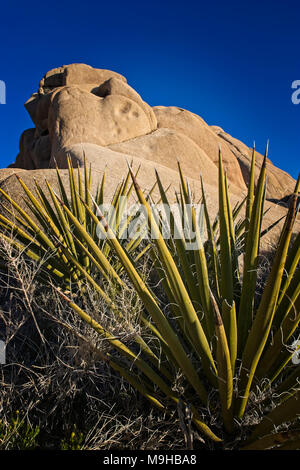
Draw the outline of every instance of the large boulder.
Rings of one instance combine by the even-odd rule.
[[[125,82],[126,82],[126,78],[119,74],[113,71],[102,69],[97,69],[85,64],[72,64],[53,69],[46,73],[40,82],[39,87],[41,89],[45,92],[49,89],[55,88],[68,85],[99,84],[104,82],[110,78],[114,77]]]
[[[176,107],[167,107],[159,106],[154,108],[159,128],[168,128],[173,129],[185,135],[194,141],[195,144],[204,151],[209,159],[217,166],[218,162],[219,148],[221,144],[221,140],[200,117],[186,110]],[[239,164],[237,160],[228,147],[227,144],[222,142],[222,153],[224,166],[227,171],[229,180],[231,181],[242,190],[246,189],[245,183],[241,171]]]
[[[218,171],[217,167],[208,157],[205,151],[196,144],[191,138],[184,134],[173,129],[163,128],[159,128],[150,134],[142,136],[120,143],[109,145],[109,148],[118,152],[142,158],[153,163],[155,167],[163,162],[164,167],[177,171],[179,161],[185,176],[195,179],[202,177],[209,184],[214,185],[218,178]],[[234,185],[235,193],[241,191]]]
[[[53,162],[55,157],[62,149],[73,144],[82,143],[94,143],[103,146],[127,140],[151,132],[152,128],[148,116],[139,104],[127,97],[122,95],[109,95],[104,98],[99,97],[75,87],[65,87],[53,94],[50,107],[48,120],[49,128],[49,133],[52,143],[52,158],[49,165],[53,167]]]
[[[92,163],[96,171],[103,167],[103,161],[113,160],[117,166],[114,171],[119,170],[115,155],[123,162],[122,154],[129,158],[139,158],[147,170],[159,166],[172,174],[176,169],[179,160],[186,175],[196,181],[202,176],[204,181],[216,188],[217,183],[219,147],[221,148],[224,164],[227,174],[231,193],[243,197],[249,177],[252,149],[223,131],[220,127],[208,125],[201,117],[189,111],[173,106],[169,107],[159,106],[152,107],[145,103],[137,92],[129,86],[125,78],[117,72],[94,68],[84,64],[71,64],[54,69],[46,73],[40,82],[38,91],[30,97],[25,106],[31,117],[35,127],[24,131],[20,139],[20,150],[15,162],[11,167],[29,170],[35,169],[66,168],[68,154],[72,157],[73,162],[83,165],[83,148],[86,159]],[[267,198],[274,201],[285,200],[293,191],[296,184],[293,178],[275,166],[268,159],[268,175]],[[263,156],[258,154],[255,174],[257,179]]]

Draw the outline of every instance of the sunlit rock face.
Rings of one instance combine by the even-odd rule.
[[[244,195],[249,177],[252,149],[228,134],[219,127],[209,125],[199,116],[189,111],[177,107],[149,106],[127,82],[126,78],[114,71],[93,68],[84,64],[73,64],[50,70],[40,81],[38,91],[29,98],[25,106],[35,126],[23,132],[20,139],[20,150],[15,162],[9,167],[29,170],[40,169],[67,168],[67,156],[71,157],[74,164],[83,165],[84,156],[100,172],[109,162],[115,178],[124,176],[122,172],[126,162],[138,159],[145,168],[150,182],[154,167],[158,166],[169,172],[170,179],[177,177],[176,171],[179,160],[186,176],[197,185],[201,175],[205,183],[217,189],[218,173],[217,167],[219,147],[221,148],[224,164],[227,174],[231,193],[240,196]],[[268,161],[267,168],[268,175],[267,198],[276,201],[280,200],[292,193],[295,185],[294,179]],[[257,153],[255,174],[257,178],[263,156]]]

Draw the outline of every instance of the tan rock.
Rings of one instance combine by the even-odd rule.
[[[65,87],[52,94],[51,103],[48,120],[49,122],[49,132],[52,144],[52,159],[49,165],[53,165],[54,160],[63,148],[78,143],[94,143],[103,146],[122,141],[151,132],[151,127],[148,116],[145,112],[137,103],[126,97],[119,95],[109,95],[104,98],[98,97],[94,95],[83,91],[76,87]]]
[[[231,194],[241,196],[245,193],[249,176],[251,149],[216,126],[210,126],[199,116],[182,108],[158,106],[151,108],[127,82],[125,78],[116,72],[93,68],[84,64],[71,64],[48,71],[41,81],[38,93],[34,93],[25,105],[35,125],[35,129],[29,129],[22,134],[20,141],[20,152],[13,166],[28,169],[54,167],[57,163],[60,168],[66,168],[68,152],[72,154],[72,158],[82,164],[82,149],[85,149],[87,159],[93,163],[94,171],[101,171],[103,164],[111,159],[114,165],[120,165],[123,169],[124,157],[140,159],[146,167],[148,172],[158,166],[175,177],[174,170],[177,176],[177,161],[179,160],[186,176],[199,185],[200,173],[205,183],[211,186],[217,194],[218,159],[219,145],[221,148],[224,165],[227,172]],[[294,190],[295,180],[268,161],[268,178],[267,197],[276,201],[288,195]],[[263,157],[257,153],[256,177],[257,177]],[[119,168],[115,168],[116,175],[120,175]]]
[[[295,180],[287,173],[273,165],[270,159],[267,159],[268,180],[266,197],[270,199],[279,200],[286,196],[287,194],[291,194],[294,190],[295,186]],[[216,126],[211,126],[215,133],[219,136],[229,145],[232,152],[235,156],[240,165],[245,182],[248,183],[249,179],[251,164],[252,150],[239,140],[231,136],[221,128]],[[263,157],[259,152],[256,152],[255,177],[257,182]]]
[[[139,157],[153,162],[154,166],[163,163],[164,166],[173,170],[178,171],[178,162],[179,160],[185,176],[200,180],[200,174],[208,184],[214,184],[218,179],[218,171],[217,167],[208,157],[206,153],[191,139],[184,134],[173,129],[161,128],[148,135],[138,137],[122,143],[107,146],[113,150],[133,156]],[[234,187],[236,193],[241,193],[240,188]]]
[[[184,134],[195,142],[217,166],[218,162],[219,144],[221,147],[224,166],[228,174],[228,179],[238,187],[244,190],[246,189],[244,180],[238,162],[226,143],[216,135],[202,119],[189,111],[175,107],[168,107],[158,106],[153,108],[156,115],[158,128],[167,128],[174,129]]]
[[[48,114],[51,98],[52,91],[65,86],[73,85],[91,93],[96,89],[104,82],[111,78],[116,79],[122,83],[126,83],[125,77],[115,72],[102,69],[96,69],[84,64],[72,64],[53,69],[46,73],[40,82],[39,87],[39,92],[33,94],[25,104],[25,107],[37,128],[41,132],[48,128]]]
[[[41,133],[44,131],[48,130],[48,117],[49,109],[51,101],[51,93],[45,94],[34,93],[25,104],[25,107],[28,112],[38,131]]]
[[[47,88],[53,88],[63,86],[65,83],[64,75],[64,71],[65,67],[63,66],[51,70],[47,72],[41,80],[39,84],[40,91],[43,93],[45,92]]]
[[[32,150],[32,159],[34,163],[36,169],[44,169],[49,168],[50,159],[51,155],[51,143],[49,135],[41,135],[43,136],[38,136],[34,141],[34,146]]]
[[[28,169],[30,170],[39,168],[41,169],[49,167],[49,163],[51,154],[51,143],[49,135],[39,135],[36,129],[28,129],[22,133],[20,140],[20,152],[17,157],[16,161],[12,166],[16,168]]]
[[[50,88],[54,88],[68,85],[89,84],[98,84],[98,86],[105,81],[112,77],[114,77],[126,82],[126,78],[116,72],[108,70],[94,68],[85,64],[72,64],[53,69],[46,73],[42,80],[40,82],[40,87],[46,91]]]
[[[35,169],[35,165],[32,151],[34,144],[35,129],[34,128],[28,129],[23,132],[20,139],[19,148],[19,154],[17,159],[16,164],[22,168],[25,168],[29,170]]]
[[[100,85],[98,89],[94,89],[92,92],[98,96],[105,97],[109,95],[119,95],[124,96],[136,102],[144,111],[148,116],[151,127],[151,130],[155,130],[157,127],[157,122],[155,114],[150,106],[142,100],[139,94],[125,82],[116,78],[111,78]]]
[[[65,81],[64,85],[71,85],[85,83],[96,83],[100,84],[109,79],[110,78],[114,77],[125,82],[126,83],[127,81],[125,77],[118,73],[110,70],[94,68],[85,64],[71,64],[64,67],[64,73]]]
[[[153,129],[155,129],[157,125],[155,115],[151,107],[144,102],[142,100],[136,92],[123,81],[118,79],[113,78],[113,82],[118,82],[119,86],[118,87],[114,87],[111,93],[106,92],[107,87],[102,88],[102,86],[96,83],[81,83],[72,85],[72,87],[76,87],[85,92],[93,94],[100,97],[104,97],[110,94],[117,94],[126,96],[139,104],[149,116],[149,120],[153,125]],[[25,102],[25,107],[28,112],[38,131],[42,132],[48,129],[48,115],[53,93],[57,92],[64,89],[64,85],[59,87],[53,88],[46,93],[35,93]],[[110,79],[102,84],[110,82]]]

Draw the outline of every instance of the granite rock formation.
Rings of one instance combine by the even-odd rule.
[[[127,82],[123,76],[113,71],[93,68],[84,64],[72,64],[51,70],[40,80],[38,92],[34,93],[24,105],[34,124],[34,128],[25,130],[20,139],[20,150],[15,162],[11,167],[29,170],[60,168],[66,168],[68,154],[75,164],[82,164],[84,156],[93,163],[93,167],[100,170],[110,161],[121,162],[125,159],[141,159],[142,164],[147,162],[147,167],[160,165],[170,170],[176,170],[178,161],[180,161],[186,176],[192,179],[199,180],[200,173],[206,183],[214,186],[217,181],[217,163],[219,146],[221,146],[223,158],[232,194],[240,195],[245,192],[249,174],[251,149],[216,126],[210,126],[199,116],[189,111],[177,107],[149,106]],[[294,190],[295,180],[268,161],[268,179],[267,198],[277,201],[289,195]],[[257,175],[263,156],[257,154]],[[114,170],[117,175],[122,164],[117,162]]]
[[[120,180],[127,174],[127,161],[132,162],[134,168],[140,167],[138,182],[144,190],[150,189],[155,181],[155,167],[158,171],[165,187],[171,185],[174,189],[178,188],[179,180],[177,164],[179,160],[193,192],[198,198],[201,193],[200,174],[203,178],[209,208],[212,219],[218,211],[218,170],[217,166],[219,146],[221,147],[224,164],[227,173],[232,206],[245,196],[249,174],[252,149],[228,134],[219,127],[208,125],[200,116],[178,107],[150,106],[128,85],[126,79],[116,72],[93,68],[84,64],[74,64],[50,70],[40,81],[38,92],[34,93],[24,105],[35,126],[23,132],[20,139],[20,150],[15,162],[8,168],[0,170],[0,187],[10,194],[24,208],[23,193],[15,176],[16,172],[29,187],[34,189],[36,179],[47,192],[45,179],[57,189],[56,165],[60,168],[63,181],[68,182],[67,157],[71,157],[74,165],[83,165],[84,155],[93,168],[92,190],[94,190],[106,167],[107,171],[106,195],[108,202]],[[265,228],[286,214],[286,206],[275,202],[286,201],[295,188],[295,182],[293,178],[267,160],[267,188],[266,215],[264,219]],[[281,224],[263,238],[263,250],[276,247]],[[256,163],[256,174],[257,178],[263,157],[257,152]],[[296,220],[295,231],[300,229],[300,221]]]

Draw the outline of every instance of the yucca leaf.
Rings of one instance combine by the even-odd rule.
[[[232,306],[224,299],[222,303],[222,318],[225,326],[225,330],[227,333],[227,338],[230,355],[232,370],[233,375],[234,375],[236,359],[237,357],[237,323],[235,303],[233,300]]]
[[[225,330],[220,312],[217,304],[212,293],[210,293],[214,309],[215,321],[215,328],[217,340],[217,349],[216,354],[218,375],[219,393],[221,404],[224,423],[226,430],[231,433],[233,429],[232,399],[233,395],[233,377],[231,359]]]
[[[154,250],[151,250],[150,255],[156,272],[159,277],[161,285],[166,296],[169,301],[170,307],[171,312],[174,319],[178,325],[183,336],[185,340],[191,349],[197,353],[193,340],[190,336],[185,323],[182,316],[182,313],[177,303],[174,302],[174,294],[170,285],[168,278],[157,254]],[[172,357],[172,354],[169,349],[165,349],[165,345],[164,348],[168,357]]]
[[[95,258],[106,273],[109,276],[114,280],[120,285],[124,285],[120,278],[106,258],[100,249],[92,238],[82,226],[78,220],[67,207],[63,204],[64,209],[75,228],[80,237],[83,239],[87,246],[92,251]],[[91,211],[89,215],[94,215]],[[87,204],[86,206],[87,210],[89,211]]]
[[[37,224],[33,221],[31,217],[27,215],[26,211],[23,210],[13,199],[0,188],[0,192],[5,198],[19,213],[22,217],[28,224],[31,228],[35,234],[40,243],[49,248],[55,251],[55,247],[53,243],[46,235]]]
[[[53,235],[61,242],[64,242],[59,226],[57,218],[56,216],[54,222],[51,216],[52,212],[42,207],[36,198],[22,180],[22,179],[17,176],[18,180],[25,192],[27,196],[32,204],[31,208],[31,210],[35,215],[40,223],[44,228],[46,232],[52,231]],[[48,244],[49,248],[54,249],[54,246],[52,242],[46,242],[50,239],[43,233],[35,223],[33,227],[32,222],[31,223],[31,227],[34,228],[36,235]],[[66,260],[62,255],[62,260],[65,264]],[[23,210],[22,214],[23,218],[25,213]],[[43,193],[40,193],[42,198]],[[47,204],[44,205],[47,209]],[[28,219],[26,220],[30,223]]]
[[[209,251],[211,258],[211,262],[213,281],[214,287],[218,298],[220,298],[219,278],[220,274],[220,270],[217,250],[214,235],[213,229],[211,224],[207,204],[202,177],[201,176],[202,199],[204,207],[204,212],[208,237],[209,247]]]
[[[76,200],[77,189],[74,172],[70,157],[68,155],[67,160],[69,176],[70,193],[71,199],[71,205],[73,214],[78,218],[79,217],[77,205]]]
[[[285,266],[285,270],[280,291],[280,295],[278,301],[278,308],[281,303],[286,296],[286,293],[291,281],[292,281],[295,272],[300,261],[300,231],[299,231],[293,244],[288,253],[286,262]],[[282,319],[282,315],[276,315],[274,323],[278,327]]]
[[[46,184],[55,208],[58,215],[59,221],[59,225],[61,229],[61,231],[64,235],[64,240],[66,241],[72,252],[75,257],[78,258],[78,253],[75,247],[74,243],[73,238],[70,232],[70,226],[68,221],[64,214],[64,213],[57,198],[48,181],[46,179]]]
[[[288,440],[284,443],[279,446],[276,450],[279,449],[277,450],[285,451],[300,450],[300,439],[295,439],[291,440]]]
[[[293,296],[290,301],[290,305],[279,329],[275,334],[272,342],[263,357],[257,371],[257,376],[269,377],[273,381],[291,359],[293,354],[288,346],[288,341],[297,328],[300,322],[300,291],[299,276],[298,276],[296,289]]]
[[[170,234],[176,248],[180,263],[184,276],[190,295],[194,302],[200,303],[200,296],[195,284],[195,279],[190,268],[190,264],[187,257],[185,243],[183,239],[182,235],[170,206],[170,205],[158,173],[156,170],[156,177],[161,197],[165,211],[166,217],[169,223]],[[170,210],[167,212],[167,208]]]
[[[235,238],[235,234],[234,221],[231,206],[229,194],[227,175],[226,171],[224,175],[225,177],[225,190],[228,215],[229,229],[230,234],[231,250],[232,273],[233,291],[236,297],[240,297],[241,286],[240,284],[239,273],[238,254],[236,242]]]
[[[291,198],[290,206],[283,229],[277,251],[275,255],[273,264],[252,326],[246,344],[242,359],[242,366],[240,380],[240,392],[242,397],[240,401],[238,414],[241,418],[243,414],[248,400],[250,389],[258,363],[260,359],[270,332],[280,288],[285,263],[293,226],[296,206],[296,197]]]
[[[156,407],[161,410],[168,411],[166,407],[162,404],[161,404],[159,400],[153,396],[153,390],[149,390],[147,384],[138,375],[128,371],[125,366],[116,357],[112,357],[112,356],[107,350],[105,353],[93,344],[91,344],[90,340],[76,331],[71,325],[61,321],[62,320],[57,320],[58,323],[68,330],[74,335],[87,344],[89,349],[93,351],[101,360],[105,362],[113,369],[117,372],[135,388],[147,399]]]
[[[40,251],[44,250],[43,246],[38,242],[37,242],[34,237],[34,233],[33,235],[29,232],[27,230],[25,231],[19,226],[14,222],[7,218],[1,214],[0,215],[0,222],[2,227],[9,233],[13,236],[17,236],[18,240],[25,244],[33,244],[37,246],[39,250]]]
[[[261,216],[263,208],[263,200],[265,181],[267,152],[266,151],[258,181],[253,204],[250,202],[251,194],[249,194],[249,204],[251,207],[251,216],[248,230],[246,233],[246,244],[244,260],[244,265],[243,280],[238,317],[238,349],[240,353],[243,351],[251,325],[253,313],[257,274],[258,260],[261,229]]]
[[[117,307],[109,296],[86,270],[63,246],[62,249],[65,253],[69,260],[82,275],[86,280],[94,289],[98,293],[115,315],[119,317],[122,323],[126,325],[126,328],[128,332],[133,334],[133,338],[141,348],[142,352],[146,353],[150,359],[159,370],[170,380],[172,380],[172,376],[169,372],[165,367],[160,365],[160,361],[157,357],[145,342],[140,335],[135,332],[130,322],[125,319],[122,313]]]
[[[300,447],[300,430],[295,431],[287,431],[274,433],[264,436],[248,445],[244,446],[241,450],[264,450],[272,448],[277,448],[281,449],[283,445],[288,443],[296,445],[295,449]]]
[[[60,193],[61,198],[66,206],[71,210],[71,206],[70,206],[65,187],[63,183],[61,175],[59,170],[57,166],[56,165],[56,170],[58,181]]]
[[[293,279],[287,292],[287,294],[284,299],[275,312],[275,316],[279,315],[281,319],[280,326],[273,336],[272,342],[265,352],[258,369],[258,375],[268,376],[267,371],[273,371],[273,365],[278,361],[280,352],[285,350],[285,345],[287,345],[289,339],[295,331],[300,321],[300,270],[298,270]]]
[[[0,203],[3,213],[7,213],[10,217],[8,220],[12,221],[13,220],[15,225],[16,225],[23,228],[26,232],[27,234],[32,236],[33,238],[35,235],[35,233],[28,223],[26,223],[26,221],[17,215],[17,213],[12,210],[12,211],[6,206],[4,204]]]
[[[250,226],[250,222],[251,218],[254,199],[255,185],[255,143],[254,143],[251,162],[250,173],[249,181],[248,186],[248,192],[246,202],[246,207],[245,226],[245,230],[246,234],[248,233]]]
[[[232,212],[233,221],[236,221],[237,217],[240,213],[243,208],[243,207],[247,201],[247,196],[245,196],[242,200],[241,202],[237,202]]]
[[[171,255],[155,222],[150,208],[132,172],[131,174],[140,203],[144,206],[146,213],[150,231],[153,237],[169,280],[172,290],[176,297],[175,298],[182,312],[185,323],[190,336],[194,339],[194,344],[202,360],[207,373],[209,374],[209,367],[212,367],[215,371],[215,366],[209,345],[200,322],[176,265]]]
[[[286,394],[290,397],[292,389],[294,389],[293,394],[295,390],[299,387],[300,367],[300,363],[299,365],[291,367],[290,369],[290,373],[286,375],[286,376],[282,382],[276,387],[275,392],[277,396],[281,396],[282,394]]]
[[[110,207],[107,217],[108,222],[114,231],[116,231],[116,223],[118,207],[120,198],[122,193],[122,189],[124,182],[125,181],[123,181],[118,184],[113,197]]]
[[[104,227],[107,233],[109,243],[111,244],[124,267],[146,309],[158,328],[160,332],[167,340],[170,348],[179,365],[186,375],[187,378],[198,394],[202,401],[206,402],[207,397],[206,392],[190,360],[186,354],[176,334],[152,295],[148,289],[118,241],[116,237],[107,224],[102,214],[101,219]],[[101,213],[100,209],[97,208],[98,212]]]
[[[104,203],[105,182],[106,180],[106,168],[105,166],[103,173],[100,185],[98,189],[98,193],[96,198],[96,202],[98,206],[102,206]]]
[[[268,434],[273,431],[275,427],[287,422],[292,422],[297,419],[297,415],[299,415],[300,411],[300,391],[298,390],[295,394],[278,406],[265,416],[261,422],[256,426],[249,439],[249,444],[255,440],[259,438]]]
[[[294,193],[297,194],[300,192],[300,173],[299,173],[296,183],[294,190]]]
[[[273,223],[263,230],[261,232],[261,238],[262,238],[276,226],[286,217],[284,216],[282,216]]]
[[[233,289],[232,266],[231,240],[230,231],[230,223],[228,217],[227,189],[226,187],[221,152],[219,149],[219,213],[220,235],[220,244],[221,288],[221,294],[222,300],[225,298],[230,305],[233,301]]]
[[[228,219],[229,231],[232,243],[232,246],[234,246],[235,242],[235,235],[233,217],[229,196],[229,192],[228,183],[227,174],[228,173],[224,172],[224,183],[225,191],[226,203],[228,214]]]
[[[12,233],[6,232],[10,235],[5,235],[5,233],[1,233],[1,238],[11,245],[13,247],[20,253],[25,253],[26,256],[32,260],[38,262],[40,266],[44,268],[45,273],[43,273],[43,269],[40,269],[37,275],[38,278],[43,280],[43,282],[48,282],[50,278],[46,276],[47,272],[56,279],[57,282],[61,283],[64,276],[66,282],[70,281],[66,277],[64,272],[55,258],[44,251],[42,249],[39,245],[36,244],[34,240],[28,242],[25,238],[25,243],[22,243],[22,237],[18,235],[17,239],[12,238]]]
[[[57,215],[54,210],[44,192],[41,187],[38,183],[34,177],[35,187],[36,185],[37,194],[47,213],[50,218],[58,229],[60,228],[60,224]]]
[[[58,289],[58,292],[73,310],[86,322],[110,343],[112,347],[118,351],[122,355],[131,360],[133,365],[139,369],[150,381],[158,386],[166,395],[170,399],[177,403],[179,399],[171,389],[151,367],[143,360],[139,356],[134,354],[126,345],[112,335],[97,322],[93,319],[77,305]],[[194,413],[194,417],[193,420],[200,430],[215,441],[220,441],[220,438],[218,438],[200,418],[196,410],[193,409]]]
[[[137,367],[150,381],[150,382],[155,384],[170,398],[176,398],[171,389],[158,373],[153,370],[141,357],[140,355],[135,353],[121,341],[109,333],[100,323],[95,320],[68,297],[59,290],[57,290],[60,296],[68,303],[69,307],[75,311],[81,318],[84,321],[88,324],[104,338],[109,342],[112,347],[116,350],[124,357],[128,358],[132,362],[132,366]]]
[[[57,237],[60,237],[60,233],[58,228],[50,214],[47,211],[39,202],[20,177],[17,174],[16,176],[19,182],[31,203],[34,208],[34,212],[39,221],[44,227],[46,232],[50,228]]]
[[[194,250],[194,255],[196,267],[198,281],[198,285],[200,292],[201,304],[204,314],[206,328],[208,340],[211,341],[214,334],[214,317],[213,308],[210,296],[210,288],[208,275],[208,271],[205,254],[198,225],[196,220],[196,216],[195,212],[194,207],[191,208],[192,214],[192,228],[195,235],[195,242],[196,246]]]

